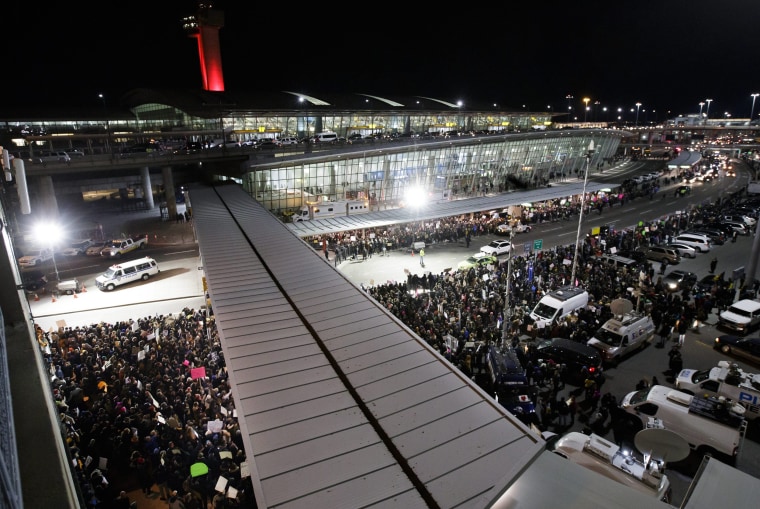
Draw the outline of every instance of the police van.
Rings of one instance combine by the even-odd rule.
[[[537,388],[531,385],[526,371],[519,359],[515,350],[511,348],[501,349],[491,345],[487,350],[486,359],[487,367],[495,397],[501,405],[513,414],[522,414],[526,416],[535,413],[535,402],[537,395]]]
[[[722,359],[717,366],[706,370],[684,369],[679,373],[676,379],[676,387],[680,390],[689,394],[709,394],[717,397],[721,396],[734,401],[745,407],[746,411],[744,415],[747,420],[753,420],[760,416],[760,374],[748,373],[740,369],[738,365]]]
[[[147,281],[151,276],[156,275],[160,272],[156,261],[149,257],[145,257],[139,259],[123,262],[112,266],[105,272],[96,278],[96,286],[102,291],[112,291],[118,286],[138,280]]]
[[[700,394],[690,395],[682,391],[661,385],[655,385],[649,388],[629,393],[622,400],[620,408],[631,415],[635,421],[639,421],[639,428],[662,428],[670,430],[684,438],[691,449],[701,455],[709,454],[734,465],[747,428],[747,422],[744,418],[745,409],[734,401]]]
[[[652,342],[655,332],[655,327],[651,317],[647,315],[630,312],[621,316],[617,316],[606,321],[586,344],[599,350],[605,363],[616,365],[624,356],[637,350],[642,349],[648,344]]]

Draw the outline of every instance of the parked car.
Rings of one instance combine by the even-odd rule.
[[[299,142],[298,138],[294,137],[286,137],[276,140],[276,144],[280,146],[298,144]]]
[[[174,154],[190,154],[199,152],[203,150],[203,144],[199,142],[188,142],[178,149],[174,150]]]
[[[564,364],[567,368],[565,375],[567,383],[578,385],[582,385],[586,377],[595,375],[602,367],[602,358],[600,352],[594,347],[565,338],[554,338],[550,340],[544,340],[538,344],[533,359],[535,363],[551,360],[559,365]]]
[[[109,244],[109,242],[103,241],[94,241],[85,251],[85,256],[100,256],[101,251]]]
[[[34,292],[42,290],[48,283],[47,277],[43,271],[31,269],[21,272],[22,285],[27,292]]]
[[[663,246],[652,246],[647,249],[646,254],[648,259],[660,262],[664,261],[668,264],[676,264],[680,263],[681,258],[679,253],[676,249]]]
[[[748,215],[737,213],[732,212],[723,216],[721,220],[725,222],[735,222],[744,223],[748,227],[752,227],[757,224],[757,220]]]
[[[498,225],[496,229],[496,233],[500,235],[508,235],[511,229],[515,234],[520,233],[526,233],[531,231],[532,227],[531,225],[519,222],[512,226],[507,223],[503,223]]]
[[[671,243],[665,247],[671,248],[677,250],[682,258],[695,258],[698,252],[694,247],[689,246],[685,244],[677,243]]]
[[[62,162],[70,162],[71,158],[65,151],[46,151],[35,155],[32,159],[33,162],[43,164],[47,163]]]
[[[264,138],[259,140],[256,146],[257,149],[262,150],[274,149],[278,146],[273,139],[269,138]]]
[[[85,254],[87,250],[94,242],[90,239],[83,239],[74,242],[60,252],[64,256],[77,256]]]
[[[746,226],[746,224],[738,222],[728,221],[723,221],[722,224],[729,226],[735,232],[739,235],[745,236],[750,234],[751,232],[750,228]]]
[[[458,264],[457,268],[460,270],[467,270],[471,268],[477,267],[481,267],[491,265],[495,265],[498,263],[498,259],[496,256],[481,252],[473,255],[464,260]]]
[[[47,261],[52,259],[53,255],[52,250],[47,248],[36,248],[34,249],[24,250],[24,255],[17,260],[20,268],[29,267],[36,267]]]
[[[755,337],[751,338],[746,338],[734,335],[721,335],[715,339],[713,347],[721,352],[725,354],[732,355],[754,363],[760,365],[760,338]]]
[[[71,158],[80,158],[85,156],[83,155],[85,155],[83,151],[78,149],[71,149],[63,151]]]
[[[703,226],[687,231],[689,232],[703,234],[708,236],[714,245],[724,245],[726,238],[726,233],[718,228],[714,228],[711,226]]]
[[[680,291],[687,289],[692,289],[697,282],[698,277],[695,273],[681,270],[673,270],[663,278],[663,284],[666,290],[671,292]]]
[[[509,253],[512,246],[509,240],[494,240],[485,246],[481,247],[480,252],[496,256]]]
[[[149,142],[145,143],[140,143],[129,146],[124,148],[121,153],[122,157],[127,157],[132,154],[160,153],[162,149],[160,144],[155,142]]]

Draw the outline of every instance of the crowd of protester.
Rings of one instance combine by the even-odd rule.
[[[511,256],[511,274],[506,260],[491,266],[419,275],[408,273],[407,280],[364,287],[367,292],[461,370],[476,379],[485,371],[484,350],[471,346],[479,344],[525,349],[524,364],[531,378],[541,389],[534,414],[526,422],[547,428],[550,423],[566,422],[557,412],[570,404],[577,410],[579,398],[589,411],[585,416],[598,433],[615,427],[605,419],[616,414],[614,396],[602,393],[600,380],[587,380],[583,389],[569,402],[561,402],[557,392],[564,384],[561,367],[540,362],[530,354],[537,339],[568,338],[584,344],[612,314],[610,304],[615,299],[628,299],[633,308],[649,313],[661,338],[680,337],[680,328],[697,328],[714,309],[723,310],[735,301],[739,290],[744,288],[744,280],[726,280],[723,273],[715,275],[713,287],[703,290],[686,287],[671,292],[663,286],[663,276],[656,274],[653,264],[641,256],[633,267],[618,266],[600,255],[612,252],[630,254],[650,246],[669,242],[670,238],[702,221],[707,211],[697,206],[691,210],[648,222],[642,221],[632,228],[622,230],[606,227],[584,238],[576,261],[574,246],[560,246],[524,256]],[[422,223],[406,225],[401,235],[403,246],[421,238],[428,244],[460,240],[462,236],[490,233],[502,219],[485,215],[449,220],[444,223]],[[571,284],[584,286],[590,296],[589,305],[546,328],[535,328],[528,313],[546,293]],[[528,223],[563,220],[564,214],[559,206],[550,205],[525,213],[519,220]],[[511,320],[506,346],[503,320]],[[577,263],[576,279],[572,281],[573,261]],[[759,284],[755,280],[751,289],[756,292]]]
[[[124,506],[125,496],[116,485],[137,485],[145,496],[166,500],[167,505],[192,509],[254,507],[250,476],[242,475],[246,458],[222,351],[213,316],[207,317],[204,312],[187,308],[175,315],[146,317],[115,323],[102,323],[47,331],[37,328],[37,338],[49,368],[54,399],[82,497],[88,508],[116,508]],[[215,489],[221,476],[226,480],[223,492]]]

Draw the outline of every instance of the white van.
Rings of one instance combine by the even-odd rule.
[[[664,471],[664,464],[660,461],[649,457],[646,462],[638,457],[635,452],[623,446],[619,446],[593,433],[589,436],[579,432],[569,432],[563,435],[559,435],[545,431],[543,435],[546,439],[546,449],[586,468],[613,480],[663,501],[668,502],[671,496],[671,486],[668,478]]]
[[[145,257],[139,259],[123,262],[112,266],[104,273],[96,278],[96,285],[100,290],[111,291],[116,287],[133,281],[140,280],[147,281],[150,277],[159,273],[160,271],[155,260],[149,257]]]
[[[327,143],[336,142],[338,138],[337,133],[333,132],[322,132],[316,134],[313,138],[314,143]]]
[[[655,327],[650,315],[631,313],[609,319],[599,328],[587,344],[599,350],[605,363],[616,365],[622,357],[638,349],[642,349],[648,344],[652,342],[655,332]]]
[[[735,402],[721,398],[694,396],[666,386],[655,385],[647,389],[631,392],[623,398],[620,407],[640,421],[641,428],[664,428],[672,431],[684,438],[691,449],[703,455],[721,456],[730,464],[734,464],[747,427],[744,417],[745,408]]]
[[[586,306],[589,300],[589,294],[582,288],[569,285],[560,288],[545,295],[541,299],[536,305],[530,315],[538,328],[549,326],[560,320],[573,312]]]
[[[711,239],[707,236],[694,233],[683,233],[673,238],[671,242],[684,244],[694,248],[702,253],[709,252],[711,248]]]

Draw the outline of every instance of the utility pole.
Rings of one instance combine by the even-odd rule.
[[[514,227],[512,225],[509,230],[509,250],[507,254],[507,266],[504,311],[504,321],[502,325],[502,349],[507,347],[510,343],[510,338],[512,319],[512,309],[510,305],[510,285],[512,274],[512,262],[513,258],[512,254],[513,248]]]
[[[588,151],[586,156],[586,160],[584,176],[584,183],[581,198],[576,240],[571,273],[571,284],[575,287],[576,274],[579,252],[581,248],[580,244],[580,240],[583,216],[584,211],[589,167],[594,150],[594,142],[591,140],[588,147]]]

